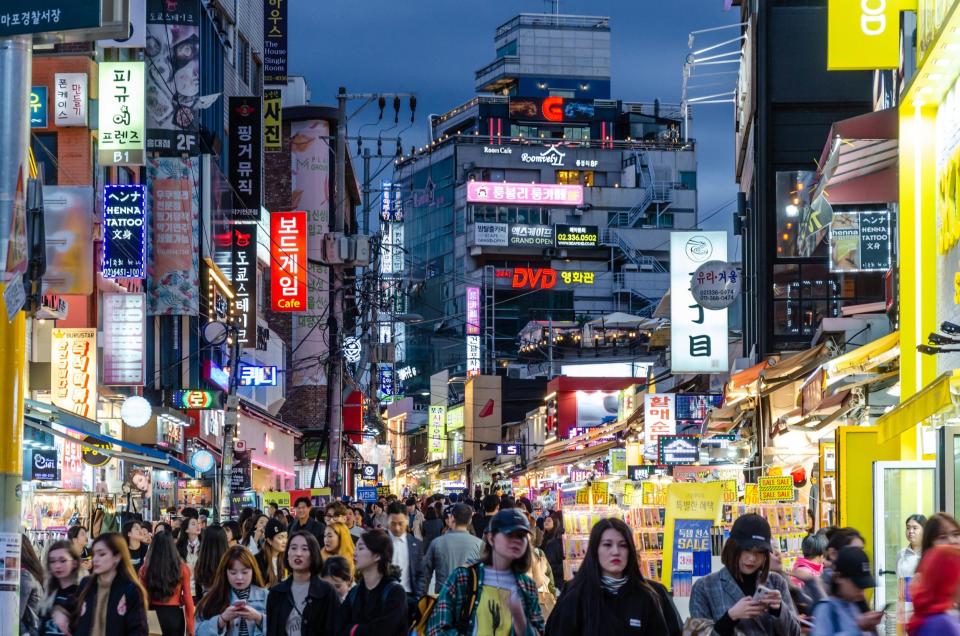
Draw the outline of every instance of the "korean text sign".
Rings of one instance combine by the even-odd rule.
[[[583,204],[584,200],[583,186],[575,185],[512,183],[469,181],[467,185],[467,203],[524,204],[530,204],[534,203],[550,206],[578,206]]]
[[[301,312],[307,310],[307,214],[303,210],[293,212],[272,212],[271,217],[271,306],[274,311]]]
[[[104,293],[102,305],[103,317],[103,385],[116,385],[143,386],[145,373],[144,354],[146,339],[146,296],[141,293]]]
[[[80,416],[92,419],[96,418],[97,388],[97,361],[96,330],[81,328],[54,328],[51,337],[51,390],[54,404]]]
[[[87,126],[88,89],[88,76],[84,73],[56,73],[54,77],[55,112],[54,119],[57,126]]]
[[[268,85],[273,84],[286,85],[287,77],[287,67],[288,29],[287,20],[288,0],[265,0],[264,5],[264,51],[263,82]]]
[[[229,140],[230,152],[229,181],[234,193],[233,220],[257,220],[260,214],[261,196],[261,151],[262,137],[261,133],[262,117],[261,101],[259,97],[239,97],[231,96],[229,100]]]
[[[144,185],[105,185],[104,191],[103,239],[104,243],[101,272],[104,278],[113,279],[120,278],[141,279],[145,277],[145,249],[146,245],[145,194]]]
[[[231,258],[229,274],[233,287],[237,312],[236,323],[240,347],[254,347],[256,343],[257,271],[257,263],[258,227],[256,222],[238,222],[230,227],[231,245]]]
[[[672,483],[667,486],[666,520],[664,533],[662,582],[672,591],[674,596],[690,596],[693,576],[710,574],[711,547],[710,542],[710,527],[719,521],[723,497],[721,482],[701,483]]]
[[[675,409],[676,405],[676,394],[649,393],[644,395],[644,455],[650,460],[656,459],[658,455],[658,440],[661,435],[675,435],[676,429]]]
[[[727,237],[725,232],[699,232],[672,232],[670,240],[671,348],[671,367],[673,373],[723,373],[728,371],[728,323],[727,310],[708,310],[696,302],[691,290],[691,278],[699,266],[708,261],[725,261],[727,256]]]
[[[102,62],[99,66],[99,162],[103,165],[143,165],[145,160],[145,136],[144,132],[145,102],[144,62]]]
[[[442,405],[430,405],[429,410],[428,443],[429,455],[430,461],[442,460],[446,455],[447,446],[446,441],[446,407]]]

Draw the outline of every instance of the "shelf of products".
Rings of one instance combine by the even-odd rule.
[[[638,557],[643,575],[648,578],[660,581],[662,577],[663,563],[663,547],[665,518],[666,508],[658,506],[640,506],[631,508],[627,511],[625,521],[634,531],[634,538],[638,552]]]
[[[792,571],[796,559],[802,556],[802,541],[807,535],[808,511],[802,503],[787,503],[748,505],[741,503],[728,503],[723,505],[723,538],[726,538],[735,519],[745,514],[754,513],[763,516],[771,526],[772,544],[781,554],[784,571]]]
[[[617,506],[594,506],[570,505],[563,508],[564,534],[563,538],[564,556],[564,579],[572,580],[584,558],[589,542],[590,531],[595,524],[604,518],[616,518],[623,519],[624,515],[623,510]]]

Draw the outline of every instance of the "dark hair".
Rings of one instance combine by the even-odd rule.
[[[412,497],[407,498],[405,502],[406,507],[407,506],[416,506],[418,502],[417,503],[417,499],[418,498],[410,496]]]
[[[176,540],[176,547],[182,558],[186,558],[187,548],[187,544],[190,540],[187,531],[191,520],[196,520],[199,527],[199,521],[197,516],[184,516],[182,520]],[[198,538],[202,545],[202,531]]]
[[[302,537],[306,542],[310,556],[310,572],[311,576],[316,576],[320,571],[322,567],[322,561],[321,548],[319,543],[315,536],[310,532],[305,530],[298,530],[289,537],[287,544],[287,552],[283,556],[283,561],[288,568],[292,571],[291,567],[288,560],[289,548],[293,540],[298,537]]]
[[[427,505],[424,514],[424,520],[427,521],[435,520],[439,518],[437,512],[436,505]]]
[[[199,512],[196,508],[190,507],[184,507],[181,511],[181,517],[186,518],[191,518],[199,520]]]
[[[201,585],[201,589],[210,587],[214,582],[221,559],[229,547],[225,530],[217,524],[213,524],[204,529],[196,563],[194,567],[194,580]]]
[[[516,574],[525,574],[530,570],[532,563],[533,541],[533,537],[529,536],[527,543],[527,548],[522,556],[515,560],[511,564],[511,570]],[[485,566],[493,566],[493,552],[492,543],[496,534],[500,532],[490,532],[485,534],[483,541],[483,548],[481,552],[480,560]]]
[[[240,513],[237,520],[241,528],[249,518],[255,516],[254,509],[248,506],[243,508]]]
[[[511,496],[506,494],[501,497],[500,504],[500,509],[505,509],[514,508],[516,504],[515,499]]]
[[[571,601],[579,604],[580,614],[598,619],[585,621],[583,634],[589,636],[599,636],[610,632],[609,625],[604,622],[604,590],[601,578],[602,574],[598,556],[599,547],[604,533],[612,529],[622,536],[627,545],[627,555],[626,564],[623,574],[628,580],[626,585],[634,585],[649,597],[649,602],[655,607],[660,607],[660,600],[654,590],[642,575],[632,530],[622,520],[614,518],[605,518],[596,523],[591,530],[587,550],[581,565],[573,579],[564,591],[564,596],[569,595]]]
[[[721,553],[721,561],[736,581],[742,581],[742,576],[739,565],[741,555],[744,551],[737,544],[734,540],[728,538],[724,544]],[[765,551],[763,564],[760,569],[757,583],[766,583],[770,569],[770,555]]]
[[[78,536],[81,531],[88,531],[85,527],[79,524],[69,527],[67,534],[68,539],[75,540]]]
[[[396,514],[405,516],[408,514],[405,507],[403,503],[396,501],[389,504],[387,510],[387,514],[392,515]]]
[[[335,501],[328,504],[325,508],[325,514],[332,511],[334,516],[342,516],[347,514],[347,509],[346,505],[339,501]]]
[[[21,570],[25,570],[31,574],[40,586],[43,582],[43,567],[38,556],[29,539],[25,534],[21,534]]]
[[[231,539],[235,542],[239,543],[241,538],[241,525],[236,521],[232,520],[228,520],[221,523],[221,527],[226,531],[229,530]],[[229,545],[229,538],[228,543]]]
[[[333,556],[326,559],[323,563],[320,575],[323,577],[333,577],[351,583],[353,582],[353,578],[352,569],[347,559],[341,556]]]
[[[165,532],[154,535],[144,561],[144,583],[150,601],[164,601],[172,595],[177,586],[181,584],[182,573],[181,568],[182,560],[171,535]]]
[[[927,519],[923,514],[916,513],[918,514],[912,514],[907,517],[905,521],[905,525],[910,522],[913,521],[920,525],[921,527],[926,523]]]
[[[301,496],[296,499],[294,503],[294,508],[298,507],[301,502],[306,504],[309,507],[313,507],[309,497]]]
[[[385,578],[391,577],[396,573],[391,569],[393,556],[393,540],[390,534],[386,530],[380,529],[374,529],[363,533],[360,539],[368,550],[372,553],[380,557],[377,567],[380,574]]]
[[[279,505],[277,502],[273,501],[267,504],[268,508],[272,506],[275,510],[275,512],[280,510],[279,509]]]
[[[163,532],[172,533],[173,529],[169,523],[160,521],[162,522],[158,522],[154,525],[153,532],[154,537],[158,533]]]
[[[129,536],[135,526],[143,526],[142,522],[136,520],[126,521],[123,525],[121,532],[129,547],[130,545],[130,538]]]
[[[488,494],[483,498],[482,502],[482,506],[485,513],[490,514],[494,513],[500,505],[500,498],[492,494]]]
[[[526,497],[522,497],[516,500],[516,507],[524,509],[528,514],[532,514],[533,510],[533,506],[530,500]]]
[[[921,554],[934,547],[933,540],[945,531],[947,525],[960,530],[960,523],[953,517],[945,513],[940,512],[932,515],[928,518],[923,528],[923,535],[921,547]]]
[[[240,561],[242,565],[252,570],[252,577],[251,584],[260,587],[264,585],[259,567],[252,553],[246,548],[239,545],[228,547],[219,563],[210,586],[196,608],[197,618],[209,619],[223,612],[230,603],[231,589],[227,575],[227,571],[234,561]]]
[[[61,550],[66,551],[74,562],[75,566],[73,571],[74,583],[79,580],[79,572],[80,555],[70,540],[59,540],[52,543],[47,550],[45,559],[46,569],[49,573],[50,569],[49,562],[50,556],[54,551]],[[50,572],[46,584],[46,592],[48,596],[56,593],[60,588],[60,584],[58,579]]]
[[[133,568],[126,542],[120,533],[108,532],[100,535],[93,541],[93,547],[102,542],[114,556],[119,556],[120,560],[116,566],[116,578],[124,580],[130,585],[136,587],[140,594],[145,613],[148,607],[148,601],[147,592]],[[71,622],[74,626],[85,606],[85,601],[91,590],[97,590],[99,575],[92,572],[83,582],[72,618]],[[130,596],[126,596],[129,605]],[[170,593],[162,598],[169,598]],[[155,541],[150,546],[157,545]]]
[[[842,549],[850,545],[853,541],[858,539],[865,544],[865,540],[858,530],[848,527],[839,528],[832,532],[828,537],[827,551],[832,549],[838,552]]]
[[[811,534],[803,539],[801,547],[803,556],[808,559],[823,556],[826,551],[828,542],[825,536],[817,534]]]

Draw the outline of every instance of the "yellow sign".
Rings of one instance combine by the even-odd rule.
[[[789,476],[777,476],[775,477],[760,477],[758,480],[758,492],[760,502],[794,501],[794,495],[793,479]]]
[[[279,152],[282,147],[282,122],[281,93],[279,89],[264,89],[264,121],[263,125],[264,147],[264,152]]]
[[[677,538],[677,520],[702,520],[712,524],[718,524],[722,510],[722,482],[708,482],[706,483],[672,483],[667,486],[666,518],[665,523],[663,549],[663,562],[661,582],[670,589],[672,582],[672,575],[674,555],[674,545]],[[679,534],[684,535],[684,527]]]
[[[828,13],[828,70],[856,70],[895,69],[899,67],[900,57],[900,22],[901,0],[829,0]]]
[[[758,488],[757,484],[751,483],[745,484],[744,499],[744,505],[758,505],[760,502]]]
[[[725,503],[737,502],[737,480],[724,480],[719,482],[721,484],[724,504]]]
[[[264,492],[262,495],[264,507],[274,502],[279,508],[290,508],[290,492]]]
[[[590,487],[582,488],[577,491],[576,503],[579,505],[588,505],[592,504],[601,505],[606,505],[608,501],[609,491],[609,486],[607,482],[594,482]]]

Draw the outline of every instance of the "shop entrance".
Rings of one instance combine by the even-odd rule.
[[[957,487],[960,483],[960,427],[946,426],[938,429],[937,433],[936,492],[937,510],[943,511],[954,517],[960,509],[960,492],[957,491]]]
[[[873,463],[874,505],[873,543],[878,586],[874,595],[874,607],[881,610],[888,603],[897,603],[901,583],[898,579],[896,567],[899,552],[906,546],[905,531],[906,519],[913,514],[919,513],[929,516],[934,510],[935,461],[878,461]]]

